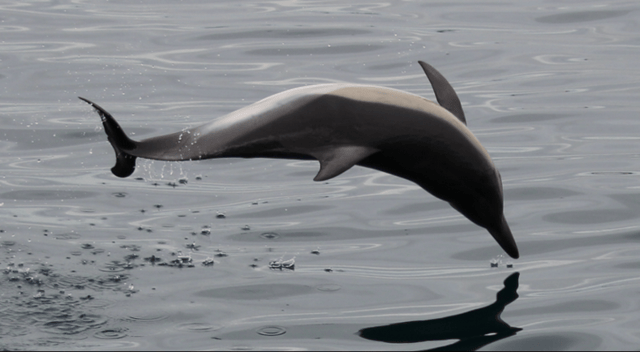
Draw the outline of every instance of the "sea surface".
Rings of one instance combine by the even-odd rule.
[[[487,350],[635,350],[640,344],[640,3],[636,1],[257,1],[14,1],[0,3],[0,349],[57,350],[346,350],[482,349]],[[436,99],[417,61],[428,61],[449,80],[460,96],[470,129],[489,151],[503,177],[505,212],[522,257],[511,261],[487,232],[411,182],[360,166],[326,182],[313,182],[319,162],[269,159],[224,159],[177,163],[140,160],[133,176],[121,179],[110,174],[115,158],[96,113],[77,96],[93,100],[112,114],[135,140],[206,123],[273,94],[304,85],[342,81],[390,87]]]

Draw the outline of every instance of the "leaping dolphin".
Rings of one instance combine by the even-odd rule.
[[[338,176],[355,165],[376,169],[414,182],[433,195],[447,202],[474,223],[487,229],[500,246],[513,258],[519,258],[517,246],[503,214],[503,195],[500,175],[487,152],[468,128],[458,96],[447,80],[434,68],[425,62],[419,61],[433,88],[439,105],[427,99],[404,91],[376,86],[339,83],[314,85],[291,89],[269,97],[203,125],[167,135],[136,141],[130,139],[111,115],[101,107],[85,98],[79,97],[92,106],[101,117],[108,139],[115,151],[117,162],[111,170],[118,178],[132,175],[137,157],[168,161],[180,161],[227,157],[255,158],[316,159],[320,162],[320,170],[313,180],[322,181]]]

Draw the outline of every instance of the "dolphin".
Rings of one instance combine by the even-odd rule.
[[[450,84],[435,68],[425,62],[419,61],[433,88],[438,103],[404,91],[371,85],[336,83],[305,86],[288,90],[271,96],[203,125],[178,132],[137,141],[131,140],[112,116],[104,109],[86,98],[78,97],[92,106],[100,116],[106,133],[116,155],[116,164],[111,170],[117,177],[128,177],[134,172],[136,158],[177,161],[230,157],[254,158],[258,157],[309,160],[318,160],[321,167],[313,181],[324,181],[340,175],[355,165],[371,168],[412,181],[436,197],[445,201],[474,223],[486,229],[510,257],[519,258],[518,248],[503,213],[503,195],[501,177],[487,152],[468,128],[459,98]]]

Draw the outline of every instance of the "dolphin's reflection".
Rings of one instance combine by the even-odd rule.
[[[503,321],[500,316],[506,306],[518,298],[517,290],[519,283],[519,273],[515,272],[505,279],[503,289],[497,293],[496,302],[488,306],[468,312],[448,317],[430,320],[405,322],[362,329],[357,334],[366,339],[390,343],[410,343],[430,341],[456,339],[461,340],[450,345],[440,347],[433,350],[476,350],[486,345],[496,341],[516,334],[522,328],[512,327]]]

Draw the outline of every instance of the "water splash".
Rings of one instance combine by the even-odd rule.
[[[269,268],[275,270],[291,270],[291,271],[295,270],[295,257],[292,258],[288,260],[283,260],[283,258],[282,257],[277,260],[276,260],[269,262]]]
[[[503,264],[503,255],[498,255],[490,260],[490,267],[495,268],[496,268]]]

